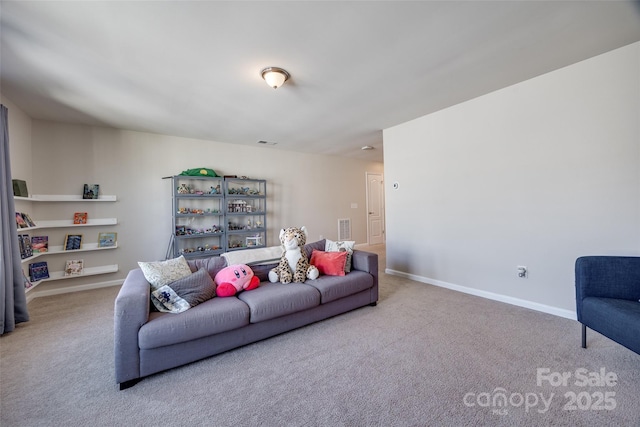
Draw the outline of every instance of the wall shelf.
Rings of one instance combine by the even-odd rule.
[[[22,259],[22,263],[28,262],[33,260],[41,256],[46,255],[67,254],[71,254],[81,252],[95,251],[110,250],[117,249],[118,245],[111,246],[107,247],[98,247],[98,243],[86,243],[88,244],[83,244],[81,249],[71,250],[64,250],[62,246],[55,246],[49,247],[49,250],[47,252],[37,253],[30,257]]]
[[[119,224],[117,218],[89,218],[85,224],[74,224],[71,213],[67,219],[33,220],[35,227],[17,228],[18,235],[36,230],[51,229],[67,229],[71,232],[77,227],[90,227],[111,226]],[[84,199],[81,194],[65,195],[42,195],[35,194],[29,197],[14,196],[14,200],[22,204],[29,203],[32,207],[31,203],[60,203],[81,204],[101,202],[116,202],[118,198],[114,195],[101,195],[96,199]],[[62,246],[50,246],[48,252],[37,253],[21,260],[24,268],[39,257],[64,254],[75,259],[79,253],[117,249],[118,245],[103,247],[98,247],[98,241],[90,243],[83,243],[81,249],[71,250],[64,250]],[[63,271],[49,271],[49,278],[32,282],[30,287],[25,289],[28,293],[43,282],[71,279],[82,277],[118,272],[118,264],[85,267],[80,275],[65,276]],[[49,214],[49,210],[40,209],[45,215]]]
[[[90,203],[101,202],[113,202],[117,201],[117,197],[114,195],[102,195],[97,199],[83,199],[82,195],[34,195],[27,197],[14,196],[14,199],[17,200],[35,202],[86,202]]]
[[[60,228],[66,228],[85,227],[96,226],[117,225],[117,218],[98,218],[92,219],[88,219],[86,224],[74,224],[72,219],[66,220],[34,220],[36,227],[22,228],[18,229],[19,232],[33,230],[37,229]]]
[[[117,272],[120,267],[116,264],[111,265],[105,265],[101,266],[89,267],[84,268],[82,274],[69,276],[65,276],[63,271],[58,271],[50,272],[50,278],[40,280],[35,282],[31,282],[32,286],[25,289],[25,292],[29,292],[40,284],[45,282],[52,281],[67,279],[72,279],[82,277],[104,274]]]

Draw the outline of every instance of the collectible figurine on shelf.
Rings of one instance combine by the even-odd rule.
[[[180,185],[177,190],[178,194],[189,194],[190,192],[190,190],[188,186],[184,183]]]

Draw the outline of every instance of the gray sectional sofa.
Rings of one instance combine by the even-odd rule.
[[[129,272],[115,301],[114,323],[115,333],[115,376],[121,390],[131,387],[144,377],[208,357],[367,305],[375,305],[378,299],[378,254],[355,250],[352,257],[352,270],[344,276],[321,276],[315,280],[308,280],[304,283],[281,284],[268,282],[268,271],[278,263],[252,265],[253,272],[262,280],[259,288],[226,298],[215,297],[178,314],[155,312],[151,310],[150,297],[150,285],[139,268]],[[212,277],[227,264],[223,256],[188,261],[192,272],[204,267]],[[304,248],[310,258],[312,249],[324,250],[325,240],[307,244]]]

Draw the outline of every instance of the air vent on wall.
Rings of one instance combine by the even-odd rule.
[[[351,240],[351,222],[350,218],[346,218],[342,219],[338,219],[338,240],[341,241],[347,240]]]

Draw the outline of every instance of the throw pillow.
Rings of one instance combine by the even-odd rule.
[[[205,268],[203,268],[190,275],[156,289],[151,294],[151,299],[155,307],[162,312],[179,313],[210,299],[215,296],[215,285],[213,280]]]
[[[158,311],[172,313],[176,314],[185,311],[190,308],[189,304],[183,299],[178,296],[168,285],[165,285],[151,292],[151,301]]]
[[[347,256],[347,252],[328,252],[313,250],[310,262],[310,264],[316,266],[320,274],[338,276],[345,276],[345,270],[344,272]]]
[[[150,262],[138,262],[139,265],[146,279],[151,285],[152,289],[155,290],[165,285],[192,274],[191,270],[184,256],[180,256],[180,257],[164,261]]]
[[[325,245],[325,251],[330,252],[339,252],[346,251],[348,255],[347,256],[347,260],[345,266],[345,274],[351,271],[352,260],[352,256],[355,244],[355,241],[332,241],[327,238]]]

